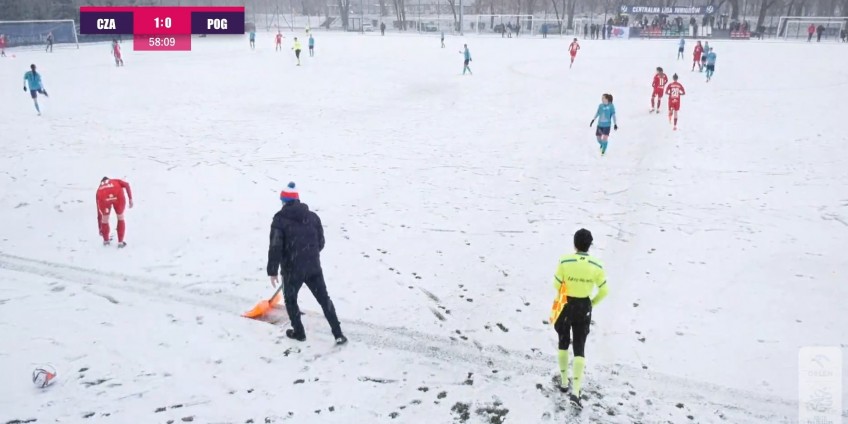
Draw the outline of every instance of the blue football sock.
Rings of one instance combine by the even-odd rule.
[[[608,141],[602,141],[601,144],[601,149],[602,153],[605,153],[607,149],[608,143]]]
[[[38,103],[36,102],[34,102],[35,107],[38,113],[39,112],[40,114],[40,108]]]

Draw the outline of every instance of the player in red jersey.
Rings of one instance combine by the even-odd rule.
[[[4,34],[0,34],[0,57],[6,57],[5,50],[6,43],[6,39]]]
[[[651,103],[652,107],[651,112],[655,112],[659,114],[660,112],[661,103],[664,92],[665,86],[668,82],[668,78],[661,67],[657,67],[656,70],[657,71],[653,79],[652,88],[653,86],[653,91],[651,99]]]
[[[275,51],[281,51],[282,49],[282,42],[283,36],[279,30],[275,38]]]
[[[681,97],[686,94],[683,85],[678,82],[678,76],[676,73],[672,75],[673,82],[668,85],[665,90],[666,93],[669,97],[669,118],[670,124],[672,121],[674,126],[673,129],[677,131],[678,113],[680,109]]]
[[[117,247],[122,248],[126,246],[126,242],[124,241],[125,231],[124,211],[128,201],[129,208],[133,208],[133,202],[131,189],[128,183],[119,179],[111,179],[107,177],[103,177],[96,193],[97,213],[99,230],[100,234],[103,238],[103,245],[110,245],[110,233],[109,220],[112,207],[115,211],[118,219],[117,230],[119,246]],[[126,190],[126,198],[123,191]]]
[[[693,59],[692,70],[693,72],[696,65],[699,67],[699,71],[701,71],[701,57],[704,49],[700,41],[697,41],[693,54]]]
[[[118,42],[117,39],[113,39],[112,49],[112,53],[114,57],[116,65],[117,66],[123,66],[124,64],[122,59],[121,50]]]
[[[572,67],[577,54],[577,51],[581,49],[577,41],[577,38],[574,38],[572,43],[570,44],[568,48],[570,55],[570,68]]]

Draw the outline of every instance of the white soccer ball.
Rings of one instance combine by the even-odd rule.
[[[48,367],[39,367],[34,370],[32,374],[32,380],[36,387],[41,388],[46,388],[52,381],[55,378],[56,374],[55,370],[51,369]]]

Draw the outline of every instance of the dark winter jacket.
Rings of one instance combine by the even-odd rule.
[[[309,210],[308,205],[297,201],[293,201],[284,205],[280,211],[275,214],[271,226],[267,270],[268,276],[276,276],[281,268],[283,276],[294,274],[307,274],[320,271],[320,252],[323,248],[325,243],[321,221],[317,214]]]

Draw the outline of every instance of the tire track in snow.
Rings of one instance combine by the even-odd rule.
[[[554,371],[556,362],[552,355],[546,355],[537,350],[525,352],[510,350],[498,345],[492,346],[456,341],[449,338],[420,332],[402,327],[384,326],[357,320],[343,320],[350,339],[360,345],[380,349],[398,350],[447,362],[463,362],[469,365],[476,375],[486,375],[493,369],[512,372],[516,375],[533,375],[545,382]],[[642,397],[649,396],[656,399],[697,399],[706,408],[725,410],[728,414],[741,413],[748,419],[768,421],[777,418],[785,418],[786,411],[797,411],[797,403],[714,385],[646,371],[634,366],[619,364],[595,364],[593,372],[595,381],[589,384],[602,389],[619,388],[623,385],[651,388],[642,389]],[[165,281],[22,257],[0,252],[0,269],[36,275],[82,285],[84,289],[98,288],[109,289],[156,299],[164,299],[237,315],[234,305],[251,305],[250,299],[224,294],[206,295]],[[631,403],[629,407],[636,408],[626,415],[641,414],[638,406]],[[271,323],[276,326],[286,326],[289,320],[285,319]],[[743,410],[739,405],[755,406],[756,412]],[[309,311],[308,315],[323,319],[320,314]],[[711,399],[704,399],[704,393],[711,393]]]

